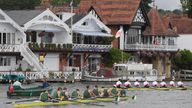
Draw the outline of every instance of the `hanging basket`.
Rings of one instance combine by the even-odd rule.
[[[53,37],[54,35],[54,33],[50,32],[48,34],[49,37]]]
[[[39,37],[43,37],[45,35],[45,31],[41,31],[43,32],[39,33]]]

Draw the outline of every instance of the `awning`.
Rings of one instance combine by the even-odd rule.
[[[76,30],[73,32],[77,33],[87,36],[94,36],[107,37],[112,37],[113,35],[106,33],[105,33],[98,31],[76,31]]]

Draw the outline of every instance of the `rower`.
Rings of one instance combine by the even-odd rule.
[[[119,88],[120,88],[122,84],[121,79],[119,79],[116,83],[116,87]]]
[[[180,87],[184,87],[184,85],[182,81],[181,80],[177,82],[177,86]]]
[[[49,87],[49,84],[45,78],[43,81],[42,88],[46,88]]]
[[[86,89],[83,94],[83,98],[91,98],[95,97],[95,95],[91,89],[89,85],[88,86],[87,84]]]
[[[140,82],[139,84],[138,80],[137,78],[135,82],[134,83],[135,88],[136,87],[140,87]]]
[[[160,82],[160,87],[167,87],[167,85],[165,81],[163,79],[161,83]]]
[[[154,87],[158,87],[158,82],[157,81],[153,81],[152,86]]]
[[[20,83],[17,79],[13,84],[14,90],[22,89],[22,88],[21,81]]]
[[[79,89],[76,89],[76,90],[72,92],[71,97],[74,98],[78,99],[82,98],[82,95]]]
[[[149,88],[150,86],[149,87],[149,83],[146,79],[143,83],[143,84],[145,88]]]
[[[52,99],[48,91],[47,90],[43,92],[40,94],[40,96],[39,100],[43,102],[48,102]]]
[[[53,97],[54,99],[58,99],[59,98],[60,100],[61,96],[62,88],[61,87],[57,87],[59,88],[54,92]]]
[[[170,82],[170,86],[173,87],[175,86],[175,83],[172,79]]]
[[[130,83],[129,78],[124,84],[125,87],[127,88],[131,88],[131,81]]]
[[[68,100],[70,98],[67,88],[64,87],[60,94],[60,100],[64,101],[62,100]]]
[[[109,96],[113,94],[109,92],[111,91],[107,89],[108,88],[102,87],[101,88],[99,91],[100,98],[101,97],[109,97]]]
[[[98,97],[99,96],[99,92],[98,87],[96,84],[93,90],[93,93]]]

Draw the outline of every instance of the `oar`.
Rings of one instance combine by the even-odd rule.
[[[106,105],[98,104],[96,102],[92,103],[88,102],[81,102],[77,101],[77,98],[73,98],[67,101],[69,101],[76,102],[81,104],[92,105],[103,107]],[[92,100],[97,98],[90,98]]]
[[[40,100],[37,98],[33,98],[29,99],[19,100],[6,102],[5,104],[11,104],[23,102],[27,102],[31,101]]]

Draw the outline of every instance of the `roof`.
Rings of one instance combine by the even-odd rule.
[[[177,33],[180,34],[192,34],[192,19],[187,17],[181,16],[183,17],[173,17],[175,18],[171,17],[170,19],[173,25],[177,27]]]
[[[23,25],[29,21],[34,18],[38,15],[42,13],[44,10],[9,10],[11,11],[6,10],[5,13],[14,20],[17,24],[22,25]]]
[[[75,14],[73,17],[73,24],[74,24],[80,20],[87,15],[85,14]],[[66,21],[64,22],[69,26],[71,26],[71,18]]]
[[[94,9],[101,19],[103,23],[107,25],[124,24],[131,24],[138,8],[139,8],[141,1],[142,0],[81,0],[79,10],[79,12],[83,13],[88,12],[90,8]]]
[[[155,8],[153,8],[149,11],[148,16],[150,22],[150,26],[148,26],[144,32],[144,35],[163,36],[177,36],[176,32],[172,27],[169,19],[165,19],[163,20],[161,16],[159,14],[157,9]]]

